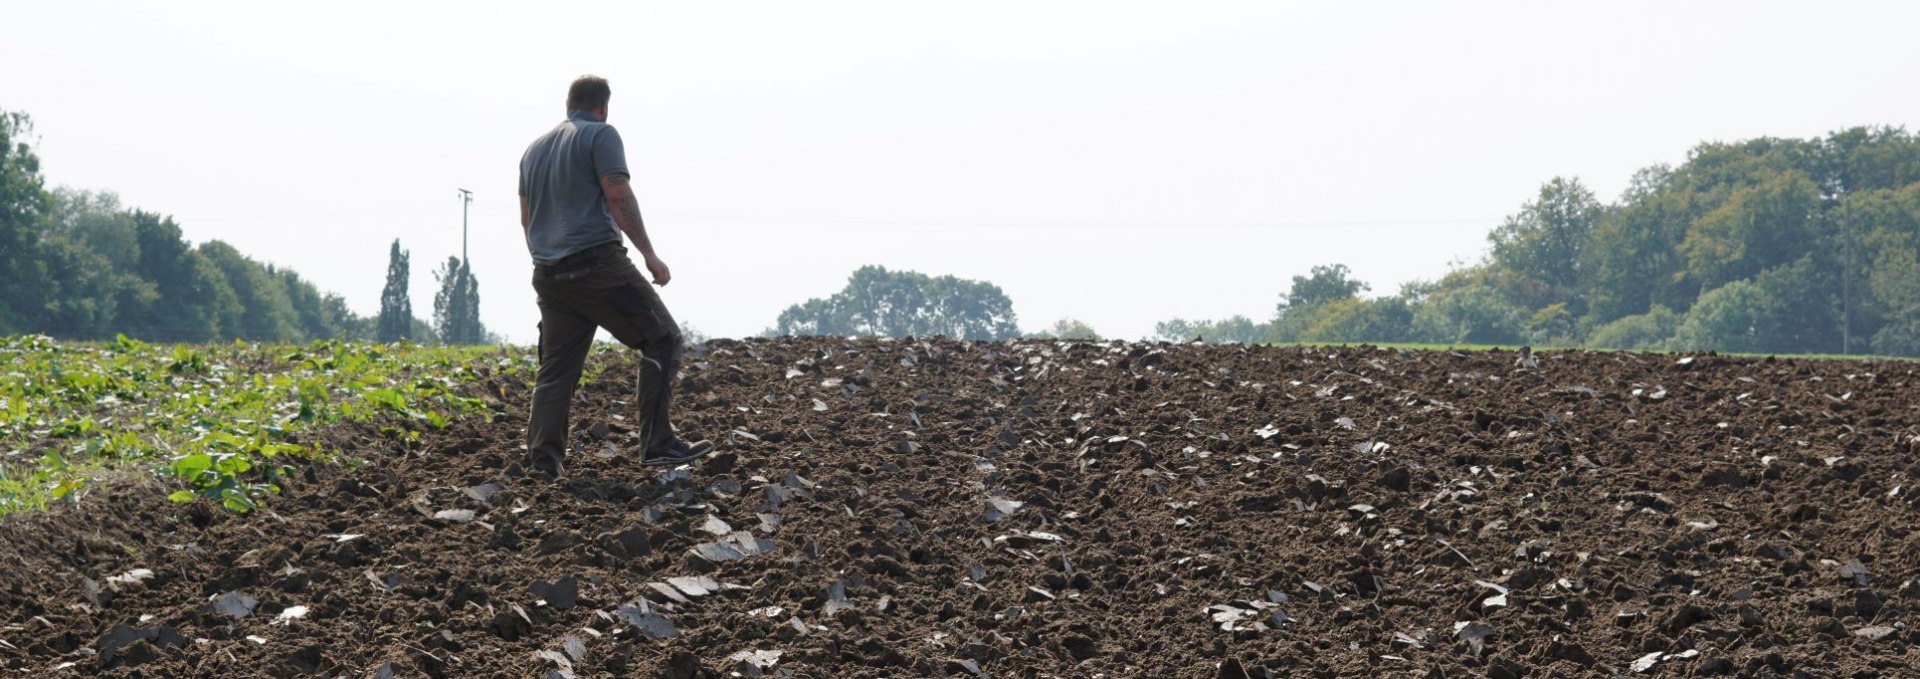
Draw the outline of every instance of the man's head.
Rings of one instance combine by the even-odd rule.
[[[602,121],[606,121],[610,90],[608,82],[605,78],[592,75],[583,75],[573,81],[569,89],[567,104],[567,110],[584,112]]]

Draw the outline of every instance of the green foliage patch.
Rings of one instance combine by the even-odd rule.
[[[170,498],[184,502],[203,498],[237,512],[247,512],[278,491],[293,462],[354,451],[328,449],[306,435],[339,422],[373,423],[400,445],[414,445],[423,431],[443,429],[462,417],[492,418],[497,409],[476,395],[484,379],[525,379],[534,367],[528,352],[488,348],[330,342],[305,344],[155,345],[120,337],[109,343],[69,343],[38,336],[0,338],[0,514],[36,509],[80,491],[101,470],[129,465],[149,468],[180,487]]]

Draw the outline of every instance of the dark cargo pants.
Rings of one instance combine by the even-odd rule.
[[[577,386],[597,327],[605,328],[621,343],[640,351],[642,368],[638,380],[638,430],[646,455],[661,453],[675,439],[669,418],[673,379],[678,371],[682,338],[680,330],[649,281],[626,255],[623,247],[614,245],[597,247],[551,266],[536,266],[533,281],[541,313],[538,369],[528,430],[529,465],[538,470],[557,470],[567,451],[570,403]]]

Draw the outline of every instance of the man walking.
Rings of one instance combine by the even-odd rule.
[[[650,244],[632,188],[621,137],[607,121],[610,86],[605,79],[588,75],[574,80],[567,96],[568,119],[530,144],[520,163],[519,190],[523,231],[534,263],[533,283],[541,312],[538,371],[528,430],[529,467],[549,480],[562,475],[567,447],[570,403],[597,328],[606,328],[617,340],[642,353],[639,433],[644,464],[672,464],[697,458],[712,449],[710,442],[688,443],[676,437],[669,419],[673,378],[677,374],[682,338],[679,328],[653,288],[628,257],[620,239],[623,232],[640,253],[654,285],[667,285],[672,274]]]

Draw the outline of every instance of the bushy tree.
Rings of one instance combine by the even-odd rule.
[[[1822,208],[1819,187],[1803,173],[1789,172],[1767,177],[1755,185],[1734,190],[1723,203],[1695,220],[1680,248],[1687,261],[1688,275],[1697,280],[1703,289],[1711,289],[1732,281],[1751,277],[1766,269],[1793,261],[1806,254],[1817,239],[1816,222]]]
[[[32,121],[25,113],[0,111],[0,270],[5,272],[0,278],[0,335],[31,331],[42,316],[41,309],[47,298],[45,264],[37,255],[39,239],[51,207],[51,198],[45,190],[38,159],[28,139],[32,132]]]
[[[1436,291],[1421,304],[1413,316],[1414,331],[1419,338],[1427,342],[1494,345],[1522,343],[1524,324],[1527,317],[1526,311],[1511,303],[1497,289],[1482,283],[1475,283]]]
[[[198,342],[233,338],[239,334],[238,327],[220,328],[220,318],[236,318],[240,313],[237,297],[220,273],[185,241],[177,224],[156,214],[136,210],[131,212],[139,254],[137,270],[142,279],[152,283],[159,298],[142,312],[123,316],[119,330],[131,336],[158,341]]]
[[[299,330],[297,315],[294,311],[283,282],[267,268],[241,254],[229,244],[216,240],[199,245],[199,253],[218,269],[238,299],[241,312],[235,317],[222,318],[222,330],[236,329],[238,338],[257,341],[298,340],[304,339]]]
[[[1594,227],[1603,209],[1591,192],[1576,179],[1557,177],[1541,187],[1537,196],[1488,235],[1491,263],[1496,270],[1511,273],[1509,297],[1518,303],[1533,308],[1577,299],[1583,273],[1581,268]]]
[[[1685,192],[1674,190],[1674,171],[1663,164],[1637,171],[1618,206],[1603,212],[1584,251],[1584,265],[1586,314],[1583,320],[1593,326],[1626,316],[1647,313],[1653,306],[1686,309],[1697,295],[1697,284],[1684,278],[1684,258],[1677,252],[1691,217],[1691,202]]]
[[[204,310],[206,321],[204,340],[228,340],[243,337],[246,332],[241,320],[247,312],[242,300],[222,268],[200,250],[196,249],[188,254],[187,266],[191,268],[190,279],[192,286],[187,293],[193,295],[197,307]]]
[[[1565,303],[1554,303],[1536,310],[1526,322],[1525,329],[1528,341],[1533,344],[1547,346],[1572,344],[1574,335],[1577,330],[1577,320]]]
[[[1760,348],[1759,327],[1769,314],[1766,308],[1772,303],[1752,281],[1738,280],[1705,293],[1688,313],[1671,345],[1677,350],[1719,350],[1739,352],[1754,352]]]
[[[1225,319],[1215,320],[1189,321],[1177,318],[1156,323],[1153,338],[1171,342],[1188,342],[1198,339],[1213,344],[1247,343],[1257,343],[1268,340],[1268,324],[1257,324],[1244,316],[1236,315]]]
[[[159,296],[153,285],[140,277],[137,270],[139,255],[137,233],[130,215],[120,209],[114,194],[78,191],[64,188],[52,191],[53,205],[46,225],[40,236],[36,255],[48,271],[42,284],[48,295],[40,308],[39,330],[59,337],[110,337],[122,318],[142,316]]]
[[[1328,301],[1305,310],[1293,312],[1302,316],[1298,324],[1301,328],[1297,337],[1291,340],[1316,343],[1402,342],[1413,339],[1412,329],[1413,309],[1404,299],[1396,297],[1368,300],[1349,297]]]
[[[1678,330],[1681,320],[1681,316],[1664,306],[1655,305],[1646,313],[1622,317],[1596,327],[1588,336],[1584,346],[1598,349],[1643,350],[1656,350],[1666,348]]]
[[[1057,321],[1047,329],[1028,334],[1027,337],[1031,339],[1093,340],[1100,340],[1101,336],[1089,325],[1076,319],[1062,318]]]
[[[1812,257],[1807,257],[1791,265],[1774,268],[1750,279],[1738,280],[1703,294],[1679,327],[1673,343],[1675,349],[1763,353],[1806,352],[1831,352],[1838,349],[1838,326],[1833,301],[1813,279],[1818,275]]]
[[[1293,275],[1290,288],[1282,294],[1277,313],[1283,316],[1288,310],[1311,306],[1334,300],[1353,298],[1370,290],[1369,284],[1351,277],[1351,270],[1344,264],[1314,265],[1307,276]]]
[[[904,336],[939,336],[985,340],[1004,340],[1020,336],[1010,299],[994,284],[949,276],[933,277],[910,271],[890,271],[880,266],[866,266],[855,271],[844,289],[827,298],[808,300],[782,311],[769,335]]]

